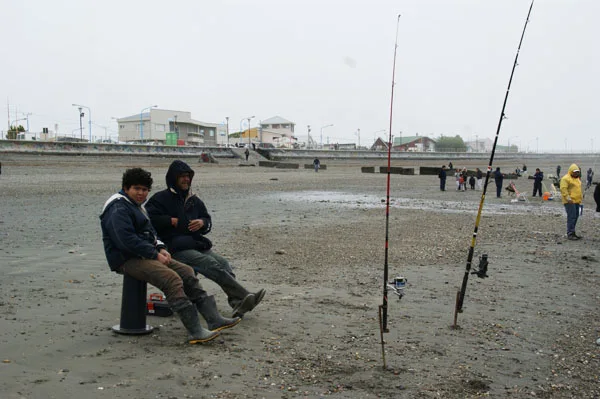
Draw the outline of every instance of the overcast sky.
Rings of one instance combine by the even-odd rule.
[[[217,123],[230,119],[230,131],[239,130],[240,119],[255,115],[252,125],[276,115],[295,122],[297,135],[306,134],[308,124],[317,142],[323,125],[323,142],[357,142],[359,128],[361,145],[371,144],[375,136],[387,137],[397,14],[402,14],[399,27],[393,135],[461,135],[466,141],[494,137],[518,43],[530,4],[530,0],[468,0],[342,1],[312,0],[293,1],[119,0],[0,0],[3,19],[0,29],[4,57],[0,65],[1,130],[7,128],[7,99],[13,120],[15,111],[30,113],[30,131],[59,124],[59,133],[69,134],[80,125],[74,102],[91,107],[92,121],[115,132],[118,124],[110,118],[139,114],[142,108],[155,104],[164,109],[191,111],[193,119]],[[526,151],[600,151],[599,77],[600,0],[536,0],[525,36],[498,143],[516,144]],[[103,134],[104,129],[93,125],[93,135]]]

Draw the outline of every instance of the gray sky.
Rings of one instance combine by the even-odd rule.
[[[323,142],[356,142],[359,128],[361,145],[371,144],[377,130],[388,129],[396,17],[400,12],[393,135],[460,135],[466,140],[494,137],[512,65],[530,1],[526,0],[287,1],[277,0],[233,1],[75,0],[0,0],[3,18],[0,28],[4,56],[1,64],[0,98],[3,102],[0,129],[7,129],[7,98],[12,112],[30,112],[30,131],[59,124],[59,132],[68,134],[79,125],[78,111],[70,104],[79,103],[92,108],[92,121],[116,131],[114,118],[132,115],[153,104],[165,109],[191,111],[193,119],[218,123],[230,116],[230,131],[239,130],[240,119],[256,114],[252,125],[277,114],[296,123],[296,134],[304,135],[309,124],[318,142],[322,125],[335,124],[323,130]],[[500,145],[517,144],[524,150],[585,151],[600,150],[598,99],[600,62],[598,39],[600,35],[600,0],[536,0],[525,36],[499,140]],[[94,125],[94,136],[105,131]]]

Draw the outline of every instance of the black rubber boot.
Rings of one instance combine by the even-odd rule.
[[[243,317],[243,315],[253,309],[255,305],[255,298],[254,294],[248,294],[240,301],[237,304],[233,309],[232,314],[233,317]]]
[[[225,329],[233,327],[241,321],[241,318],[237,317],[231,318],[225,318],[218,312],[214,296],[207,296],[202,300],[195,303],[199,313],[203,316],[206,321],[208,328],[212,331],[216,332]]]
[[[176,310],[176,311],[185,327],[188,331],[190,335],[188,341],[190,344],[194,344],[207,342],[215,338],[219,335],[218,331],[211,331],[204,329],[200,323],[198,312],[195,306],[189,303]]]

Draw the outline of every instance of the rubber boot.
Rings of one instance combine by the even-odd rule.
[[[243,317],[243,315],[253,309],[255,302],[255,298],[254,294],[248,294],[240,301],[238,303],[233,309],[232,314],[233,317]]]
[[[225,318],[218,312],[214,296],[207,296],[202,300],[195,303],[199,313],[205,318],[208,328],[212,331],[217,332],[237,325],[242,319],[238,317],[230,318]]]
[[[183,324],[190,334],[188,341],[190,344],[194,344],[207,342],[215,338],[219,335],[218,331],[211,331],[204,329],[200,323],[198,312],[195,306],[189,303],[177,310],[176,310]]]

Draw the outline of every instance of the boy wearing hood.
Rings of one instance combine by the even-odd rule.
[[[253,295],[237,281],[231,267],[226,259],[212,250],[212,242],[204,236],[211,231],[212,226],[211,217],[204,203],[191,189],[191,184],[195,173],[184,161],[176,160],[169,167],[166,176],[167,189],[156,193],[149,201],[147,207],[152,223],[173,254],[173,258],[194,268],[195,271],[212,280],[219,285],[228,296],[228,301],[233,310],[233,317],[241,316],[250,311],[260,303],[265,294],[265,290],[261,289]]]
[[[577,235],[575,229],[578,218],[580,207],[582,200],[581,180],[580,178],[581,174],[580,169],[576,164],[572,164],[569,168],[567,173],[560,179],[560,188],[562,199],[567,215],[567,238],[570,240],[578,240],[582,238],[581,236]]]
[[[209,297],[199,283],[192,268],[172,259],[164,244],[159,240],[143,205],[151,188],[153,180],[150,173],[140,168],[127,169],[122,178],[122,190],[110,197],[104,205],[100,217],[105,254],[111,271],[126,274],[136,279],[147,282],[163,291],[172,310],[178,314],[189,334],[189,344],[208,342],[218,336],[220,330],[232,327],[240,322],[241,318],[225,319],[218,313],[213,295]],[[198,313],[202,314],[207,323],[208,330],[203,328],[200,322]]]

